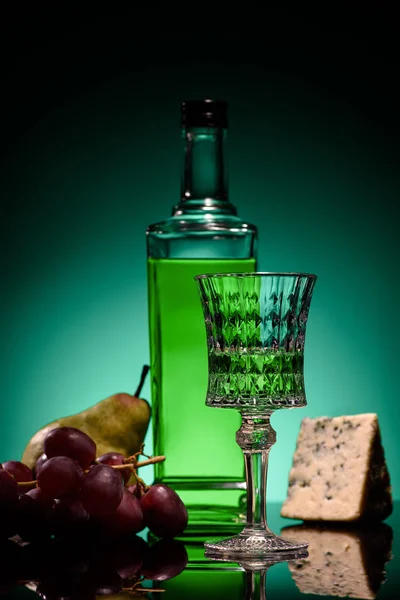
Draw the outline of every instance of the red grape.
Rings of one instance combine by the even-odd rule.
[[[94,441],[85,433],[78,429],[71,427],[62,427],[51,430],[47,435],[44,441],[44,452],[49,459],[58,456],[66,456],[76,461],[85,470],[87,470],[96,457],[96,446]]]
[[[54,504],[53,498],[46,497],[41,489],[37,487],[30,490],[24,495],[27,496],[34,500],[38,505],[44,508],[52,508]],[[26,498],[25,500],[20,499],[19,504],[26,502]]]
[[[188,557],[186,549],[183,543],[177,540],[160,540],[150,547],[149,551],[145,559],[142,569],[142,574],[148,579],[161,581],[173,578],[183,571],[186,566],[188,561]]]
[[[185,506],[180,498],[174,490],[163,484],[156,484],[150,488],[140,500],[143,512],[145,523],[156,536],[163,537],[174,537],[182,533],[186,527],[188,522],[188,514]]]
[[[10,506],[17,503],[18,497],[18,488],[17,483],[13,476],[5,470],[3,468],[0,472],[0,507]]]
[[[120,465],[124,464],[125,459],[123,455],[117,452],[110,452],[105,454],[104,454],[97,458],[96,461],[98,464],[115,465]],[[128,468],[119,470],[119,474],[120,473],[124,480],[124,484],[127,484],[132,474],[131,468],[127,467]]]
[[[11,537],[17,534],[18,510],[18,506],[17,502],[10,505],[2,505],[0,501],[0,512],[1,516],[0,523],[0,540]]]
[[[33,480],[33,475],[31,469],[24,464],[18,461],[12,461],[7,461],[3,463],[3,469],[12,475],[17,482],[28,482]]]
[[[80,501],[87,512],[91,515],[95,516],[105,514],[116,509],[122,500],[123,494],[123,485],[121,476],[111,466],[105,465],[96,465],[91,467],[90,471],[85,477],[80,495]]]
[[[139,500],[132,495],[128,490],[124,489],[122,499],[116,510],[99,518],[103,530],[112,537],[123,538],[139,532],[144,528],[143,515]]]
[[[65,497],[60,500],[57,500],[54,507],[54,532],[56,536],[69,537],[84,533],[88,528],[89,515],[82,505],[80,501],[75,495],[71,497]]]
[[[38,484],[44,496],[49,498],[58,499],[70,494],[77,492],[81,487],[84,479],[84,475],[82,470],[78,463],[71,459],[65,456],[56,456],[47,460],[41,468],[37,477]]]
[[[35,488],[20,497],[19,502],[18,518],[17,523],[17,531],[21,538],[28,542],[39,540],[50,536],[52,532],[53,518],[53,501],[45,497],[39,488]]]
[[[43,465],[48,459],[49,458],[45,455],[47,454],[42,453],[37,460],[34,468],[36,476],[36,478],[40,470]]]

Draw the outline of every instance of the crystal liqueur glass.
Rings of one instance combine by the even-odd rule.
[[[233,537],[206,542],[205,546],[208,556],[228,556],[234,559],[251,556],[260,558],[304,550],[308,545],[282,539],[271,532],[266,522],[266,477],[269,450],[276,440],[275,432],[270,425],[270,418],[273,411],[284,408],[302,407],[306,405],[303,370],[304,345],[307,320],[316,276],[302,273],[237,273],[201,275],[196,277],[200,292],[206,328],[209,372],[206,403],[209,407],[237,409],[241,414],[242,424],[236,435],[236,441],[244,453],[247,491],[247,512],[246,525],[242,532]]]

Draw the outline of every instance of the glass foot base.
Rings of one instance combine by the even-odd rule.
[[[308,544],[304,542],[284,539],[268,531],[244,531],[233,537],[205,541],[206,556],[210,558],[225,558],[233,560],[237,560],[249,558],[261,558],[283,560],[293,560],[307,555]]]

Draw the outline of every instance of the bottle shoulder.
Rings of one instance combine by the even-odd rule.
[[[256,235],[257,231],[256,226],[245,221],[236,215],[218,214],[207,213],[203,215],[185,215],[173,216],[162,221],[151,224],[147,229],[146,234],[152,236],[177,236],[179,237],[187,235],[214,235],[218,233],[221,235]]]
[[[168,219],[149,226],[146,233],[147,241],[147,252],[149,257],[156,258],[183,258],[220,259],[224,258],[231,259],[244,259],[256,257],[257,248],[257,230],[255,226],[244,221],[238,217],[230,215],[208,215],[202,218],[185,215]]]

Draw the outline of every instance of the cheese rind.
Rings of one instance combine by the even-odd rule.
[[[384,456],[377,415],[373,413],[330,418],[306,418],[302,421],[289,478],[288,496],[281,509],[281,516],[296,519],[334,521],[354,521],[365,518],[383,520],[392,512],[392,500],[390,486],[390,479]]]
[[[281,532],[282,537],[289,539],[294,539],[308,542],[308,557],[302,560],[289,562],[289,568],[297,587],[302,593],[332,596],[359,598],[373,600],[385,578],[385,563],[391,559],[391,553],[393,533],[391,528],[387,525],[379,523],[372,527],[354,528],[345,530],[304,525],[284,528]]]

